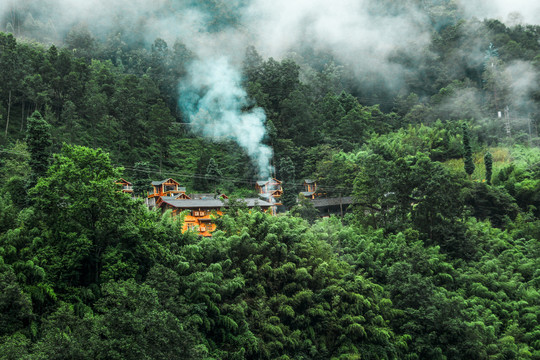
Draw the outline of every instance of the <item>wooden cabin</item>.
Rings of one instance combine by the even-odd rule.
[[[210,237],[216,226],[213,220],[217,217],[223,215],[222,209],[227,208],[227,203],[219,199],[177,199],[170,197],[162,197],[158,206],[164,210],[170,209],[176,215],[184,214],[183,232],[190,230],[195,231],[201,236]],[[271,208],[272,204],[257,198],[249,198],[244,200],[249,208],[260,207],[263,211],[267,211]]]
[[[115,184],[120,186],[121,188],[121,192],[127,193],[131,195],[133,195],[134,190],[133,189],[132,183],[122,178],[119,178],[115,183]]]
[[[255,187],[258,192],[260,197],[276,206],[282,205],[280,198],[282,196],[283,192],[282,186],[282,182],[274,178],[269,179],[261,181],[257,181]]]
[[[153,192],[147,194],[149,198],[155,197],[172,196],[179,196],[186,193],[186,187],[180,187],[180,184],[172,178],[168,178],[168,179],[160,181],[154,181],[151,183],[153,188]]]
[[[355,201],[353,197],[336,197],[334,198],[324,198],[312,200],[310,202],[319,212],[319,217],[328,217],[333,215],[342,217],[353,209],[351,205],[355,205]]]
[[[304,190],[300,193],[305,197],[314,200],[317,195],[316,190],[317,192],[317,184],[315,180],[307,179],[305,179],[302,185]]]
[[[180,187],[178,182],[171,178],[165,180],[152,182],[152,192],[149,192],[145,202],[149,208],[159,208],[163,210],[171,210],[175,216],[184,213],[184,220],[182,232],[190,230],[198,233],[198,235],[209,237],[216,227],[213,221],[215,218],[222,215],[222,209],[229,207],[223,200],[229,199],[225,194],[217,195],[213,193],[201,194],[186,194],[186,187]],[[246,202],[248,208],[260,207],[264,211],[271,209],[274,204],[257,198],[241,199]]]

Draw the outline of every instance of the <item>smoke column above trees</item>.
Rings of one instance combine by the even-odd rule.
[[[242,110],[249,105],[246,92],[241,86],[241,76],[238,70],[234,69],[225,57],[215,59],[210,58],[196,61],[190,66],[188,79],[181,83],[179,104],[189,120],[193,131],[213,140],[232,139],[243,148],[257,165],[259,178],[268,178],[271,173],[270,161],[272,156],[272,150],[261,142],[266,134],[265,125],[266,117],[263,109],[258,107],[248,110]]]
[[[240,82],[240,65],[248,45],[253,45],[265,57],[282,58],[304,46],[330,54],[350,68],[358,83],[367,84],[373,80],[395,93],[400,90],[407,92],[406,78],[416,78],[423,58],[430,55],[427,46],[431,41],[434,25],[428,14],[437,13],[437,2],[374,0],[277,0],[183,1],[159,0],[151,2],[143,0],[5,0],[0,2],[0,29],[5,30],[13,19],[11,10],[16,9],[26,17],[19,20],[39,38],[61,43],[70,29],[77,25],[85,25],[93,35],[104,40],[107,36],[120,30],[127,34],[126,39],[143,39],[148,47],[157,38],[163,38],[169,45],[180,39],[195,56],[194,63],[188,66],[189,78],[180,85],[180,104],[195,131],[212,139],[226,138],[235,140],[257,162],[261,175],[269,170],[270,149],[263,145],[265,116],[261,109],[244,111],[249,102]],[[540,18],[540,3],[536,1],[518,0],[510,2],[502,0],[461,0],[449,3],[460,16],[479,18],[496,17],[508,23],[533,22]],[[520,79],[512,88],[519,96],[518,103],[526,105],[530,88],[536,89],[537,74],[533,68],[526,66],[527,71],[519,73]],[[485,50],[484,44],[479,44],[465,57],[482,57]],[[396,58],[407,58],[407,64],[395,62]],[[515,75],[514,67],[509,67],[509,72]],[[43,35],[44,30],[51,31],[48,36]]]

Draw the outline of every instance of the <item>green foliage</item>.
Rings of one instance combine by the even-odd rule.
[[[473,174],[475,167],[472,156],[472,149],[471,147],[469,134],[468,127],[466,123],[463,123],[462,127],[463,131],[464,164],[465,172],[470,176]]]
[[[61,153],[57,155],[47,174],[31,191],[38,212],[42,243],[37,250],[42,260],[44,268],[61,292],[78,292],[78,287],[96,284],[111,279],[141,278],[151,266],[157,254],[150,244],[156,240],[146,237],[152,226],[146,223],[153,217],[142,209],[140,204],[117,190],[114,184],[120,173],[111,165],[108,155],[102,151],[65,145]]]
[[[291,208],[290,213],[291,215],[296,216],[302,218],[312,224],[319,218],[319,212],[313,205],[309,200],[302,195],[299,195],[297,204]]]
[[[96,356],[100,358],[119,359],[139,359],[143,358],[162,359],[178,358],[182,353],[182,357],[193,358],[190,347],[190,334],[185,332],[179,319],[160,305],[156,291],[147,285],[139,285],[132,278],[130,280],[117,282],[113,281],[103,285],[101,298],[96,304],[95,308],[97,313],[95,330],[97,339],[100,339]]]
[[[431,161],[425,154],[419,153],[415,156],[398,157],[394,152],[384,151],[382,155],[370,152],[360,153],[360,168],[354,184],[353,194],[360,208],[356,213],[357,218],[360,223],[377,228],[383,228],[388,232],[393,232],[412,227],[421,233],[423,237],[431,243],[435,242],[442,246],[448,251],[463,254],[470,253],[460,234],[462,232],[459,219],[462,211],[459,183],[440,163]]]
[[[473,183],[470,187],[462,190],[464,198],[465,204],[471,207],[473,216],[480,220],[490,219],[492,225],[496,227],[503,227],[508,222],[514,220],[519,212],[519,209],[514,198],[508,194],[504,188],[491,187],[483,183]]]
[[[132,179],[133,188],[135,195],[142,197],[146,197],[148,193],[153,190],[151,183],[153,178],[156,178],[156,174],[159,172],[149,163],[144,161],[135,163],[131,173],[132,173],[131,179]]]
[[[222,180],[222,173],[217,164],[214,158],[210,158],[206,171],[205,178],[206,184],[208,188],[213,189],[215,193],[216,192],[218,187]]]
[[[490,152],[488,150],[484,156],[485,171],[485,175],[486,181],[488,185],[491,185],[492,172],[493,162],[493,158]]]
[[[116,189],[114,182],[121,176],[134,183],[137,194],[144,194],[148,182],[169,172],[190,189],[221,189],[244,197],[251,189],[240,187],[256,177],[250,158],[236,145],[227,141],[213,143],[192,135],[177,107],[178,87],[194,54],[179,38],[173,45],[159,38],[145,49],[146,35],[120,24],[98,36],[82,25],[72,28],[64,39],[66,48],[39,45],[21,39],[36,37],[49,44],[55,41],[45,28],[47,12],[29,15],[17,6],[10,13],[10,30],[22,36],[0,33],[0,116],[3,134],[0,143],[0,359],[102,358],[121,359],[247,359],[540,359],[539,324],[540,153],[537,148],[515,145],[506,160],[492,147],[504,145],[506,134],[495,114],[508,104],[514,116],[532,119],[512,125],[513,142],[534,144],[539,121],[533,110],[540,99],[535,92],[525,104],[513,102],[509,64],[527,60],[538,69],[538,26],[516,24],[510,28],[498,20],[463,20],[454,1],[422,5],[432,31],[431,41],[414,56],[396,51],[389,60],[397,68],[408,69],[399,88],[389,91],[375,73],[355,82],[352,67],[306,45],[286,60],[263,59],[252,46],[247,49],[243,67],[244,85],[253,102],[245,107],[262,107],[267,115],[265,142],[274,148],[279,180],[284,180],[284,202],[293,216],[270,216],[248,208],[234,195],[212,238],[198,238],[193,232],[182,233],[182,216],[157,215]],[[320,191],[328,196],[353,195],[356,203],[343,224],[336,217],[317,221],[317,211],[297,193],[296,177],[317,178]],[[239,5],[211,0],[198,4],[213,32],[239,25]],[[478,182],[481,157],[471,151],[489,146],[494,156],[484,155],[486,183]],[[181,6],[167,2],[151,14],[156,18]],[[462,157],[468,179],[450,168]],[[389,13],[399,13],[401,6],[385,1]],[[53,161],[51,154],[67,143]],[[126,174],[111,164],[124,164]]]
[[[32,303],[29,295],[24,293],[17,281],[16,274],[11,266],[4,265],[0,265],[0,339],[4,336],[9,335],[25,328],[30,322],[32,318]]]
[[[488,223],[468,221],[466,236],[476,243],[476,260],[465,262],[460,259],[454,261],[439,252],[438,247],[427,247],[417,239],[417,233],[410,230],[386,237],[383,232],[342,226],[337,219],[330,219],[316,224],[311,231],[329,243],[350,263],[383,287],[400,315],[391,321],[392,327],[410,335],[410,353],[413,358],[439,358],[466,359],[490,356],[495,357],[504,352],[514,356],[518,353],[533,352],[536,346],[527,339],[535,338],[536,323],[521,322],[538,306],[538,301],[522,297],[534,283],[531,271],[537,262],[532,253],[520,252],[523,246],[537,246],[537,240],[533,238],[514,240],[507,233],[491,227]],[[508,265],[512,264],[524,264],[516,268]],[[516,322],[520,323],[520,334],[516,327]],[[509,339],[509,333],[517,335]]]
[[[27,131],[26,142],[30,155],[29,164],[32,171],[32,178],[31,183],[32,187],[36,183],[38,178],[44,175],[49,164],[49,158],[50,154],[49,149],[52,143],[50,136],[51,126],[43,118],[40,113],[36,111],[32,115],[31,117],[27,119]]]
[[[503,186],[514,199],[523,211],[532,211],[536,217],[540,214],[540,198],[539,194],[540,184],[540,170],[538,166],[540,158],[540,151],[536,148],[515,147],[511,152],[515,160],[502,168],[501,168],[493,180],[493,184]]]
[[[269,216],[258,212],[238,212],[235,218],[227,215],[223,218],[220,229],[212,239],[204,239],[183,249],[182,254],[190,264],[180,274],[184,279],[177,295],[188,307],[188,323],[196,324],[207,340],[207,347],[212,355],[219,358],[249,357],[272,358],[285,355],[291,358],[330,358],[342,356],[359,356],[363,358],[396,357],[403,349],[398,337],[387,327],[386,321],[392,314],[389,302],[381,298],[380,289],[361,276],[352,274],[349,266],[335,258],[328,246],[313,236],[304,236],[305,225],[294,218]]]
[[[289,157],[285,157],[280,160],[278,168],[278,176],[282,182],[283,194],[281,197],[281,201],[287,210],[291,209],[296,203],[298,195],[298,191],[295,184],[296,180],[295,171],[295,167],[292,161]]]

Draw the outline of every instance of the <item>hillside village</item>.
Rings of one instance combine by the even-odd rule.
[[[229,208],[229,198],[226,194],[198,193],[186,194],[186,187],[182,187],[179,182],[171,178],[151,182],[152,190],[148,192],[144,200],[146,206],[150,209],[158,209],[162,211],[171,210],[175,216],[182,216],[183,226],[182,231],[195,231],[201,236],[209,237],[216,227],[213,220],[217,217],[223,215],[223,210]],[[267,213],[274,215],[285,211],[281,199],[283,192],[282,182],[274,178],[258,181],[254,184],[259,197],[236,199],[249,209],[258,208]],[[349,205],[353,203],[352,197],[329,197],[319,191],[316,180],[305,179],[301,185],[303,190],[298,193],[308,200],[311,205],[318,211],[321,218],[333,215],[343,216],[348,210]],[[120,191],[135,197],[133,183],[121,178],[114,183],[120,187]]]
[[[140,360],[391,360],[540,360],[540,1],[493,0],[240,1],[0,0],[0,360]]]

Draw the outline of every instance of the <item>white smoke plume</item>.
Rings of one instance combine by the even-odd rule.
[[[208,58],[195,62],[191,65],[189,79],[181,84],[180,104],[194,131],[206,137],[216,140],[231,139],[238,143],[250,156],[256,162],[260,178],[266,178],[271,174],[270,160],[272,156],[272,150],[261,142],[266,134],[265,125],[266,116],[262,108],[255,108],[248,110],[244,110],[249,104],[246,92],[241,86],[241,76],[237,69],[232,67],[227,59],[222,57],[218,59]]]
[[[302,46],[318,51],[330,53],[345,66],[352,70],[361,84],[378,83],[383,78],[383,85],[393,92],[406,89],[407,78],[414,78],[431,39],[433,28],[426,7],[432,9],[436,2],[424,1],[340,0],[231,0],[227,1],[163,0],[0,0],[0,28],[4,30],[12,19],[10,9],[17,9],[27,17],[19,21],[36,23],[34,34],[41,34],[39,25],[54,30],[55,35],[47,38],[60,42],[74,25],[84,24],[97,37],[109,36],[112,29],[123,27],[125,32],[145,39],[148,47],[158,36],[171,45],[177,40],[182,41],[197,59],[209,59],[192,64],[190,80],[181,86],[182,96],[180,101],[196,131],[211,138],[230,138],[236,141],[254,158],[271,156],[268,149],[261,143],[264,133],[264,116],[259,108],[250,112],[242,112],[248,101],[240,85],[238,70],[247,46],[252,44],[265,57],[282,58],[300,50]],[[511,25],[519,23],[537,23],[540,18],[540,2],[528,0],[456,0],[459,13],[480,19],[497,17]],[[472,45],[472,51],[462,55],[476,63],[483,55],[485,44]],[[222,26],[214,26],[224,13],[238,18]],[[396,59],[406,56],[408,66],[397,63]],[[264,168],[269,160],[261,158],[257,162]],[[193,99],[196,103],[189,105],[186,99]],[[462,70],[449,68],[449,72],[457,72]],[[221,85],[215,85],[213,81],[221,81]]]
[[[509,80],[508,89],[509,87],[509,103],[510,111],[515,114],[516,112],[525,117],[533,113],[537,113],[539,110],[537,105],[532,99],[532,93],[540,91],[540,75],[536,69],[528,62],[520,61],[514,61],[509,64],[504,71],[505,78]]]
[[[482,100],[481,95],[477,89],[473,87],[466,87],[454,90],[452,94],[444,99],[437,107],[438,113],[451,119],[469,119],[474,118],[479,119],[483,117],[484,112],[482,108]]]

